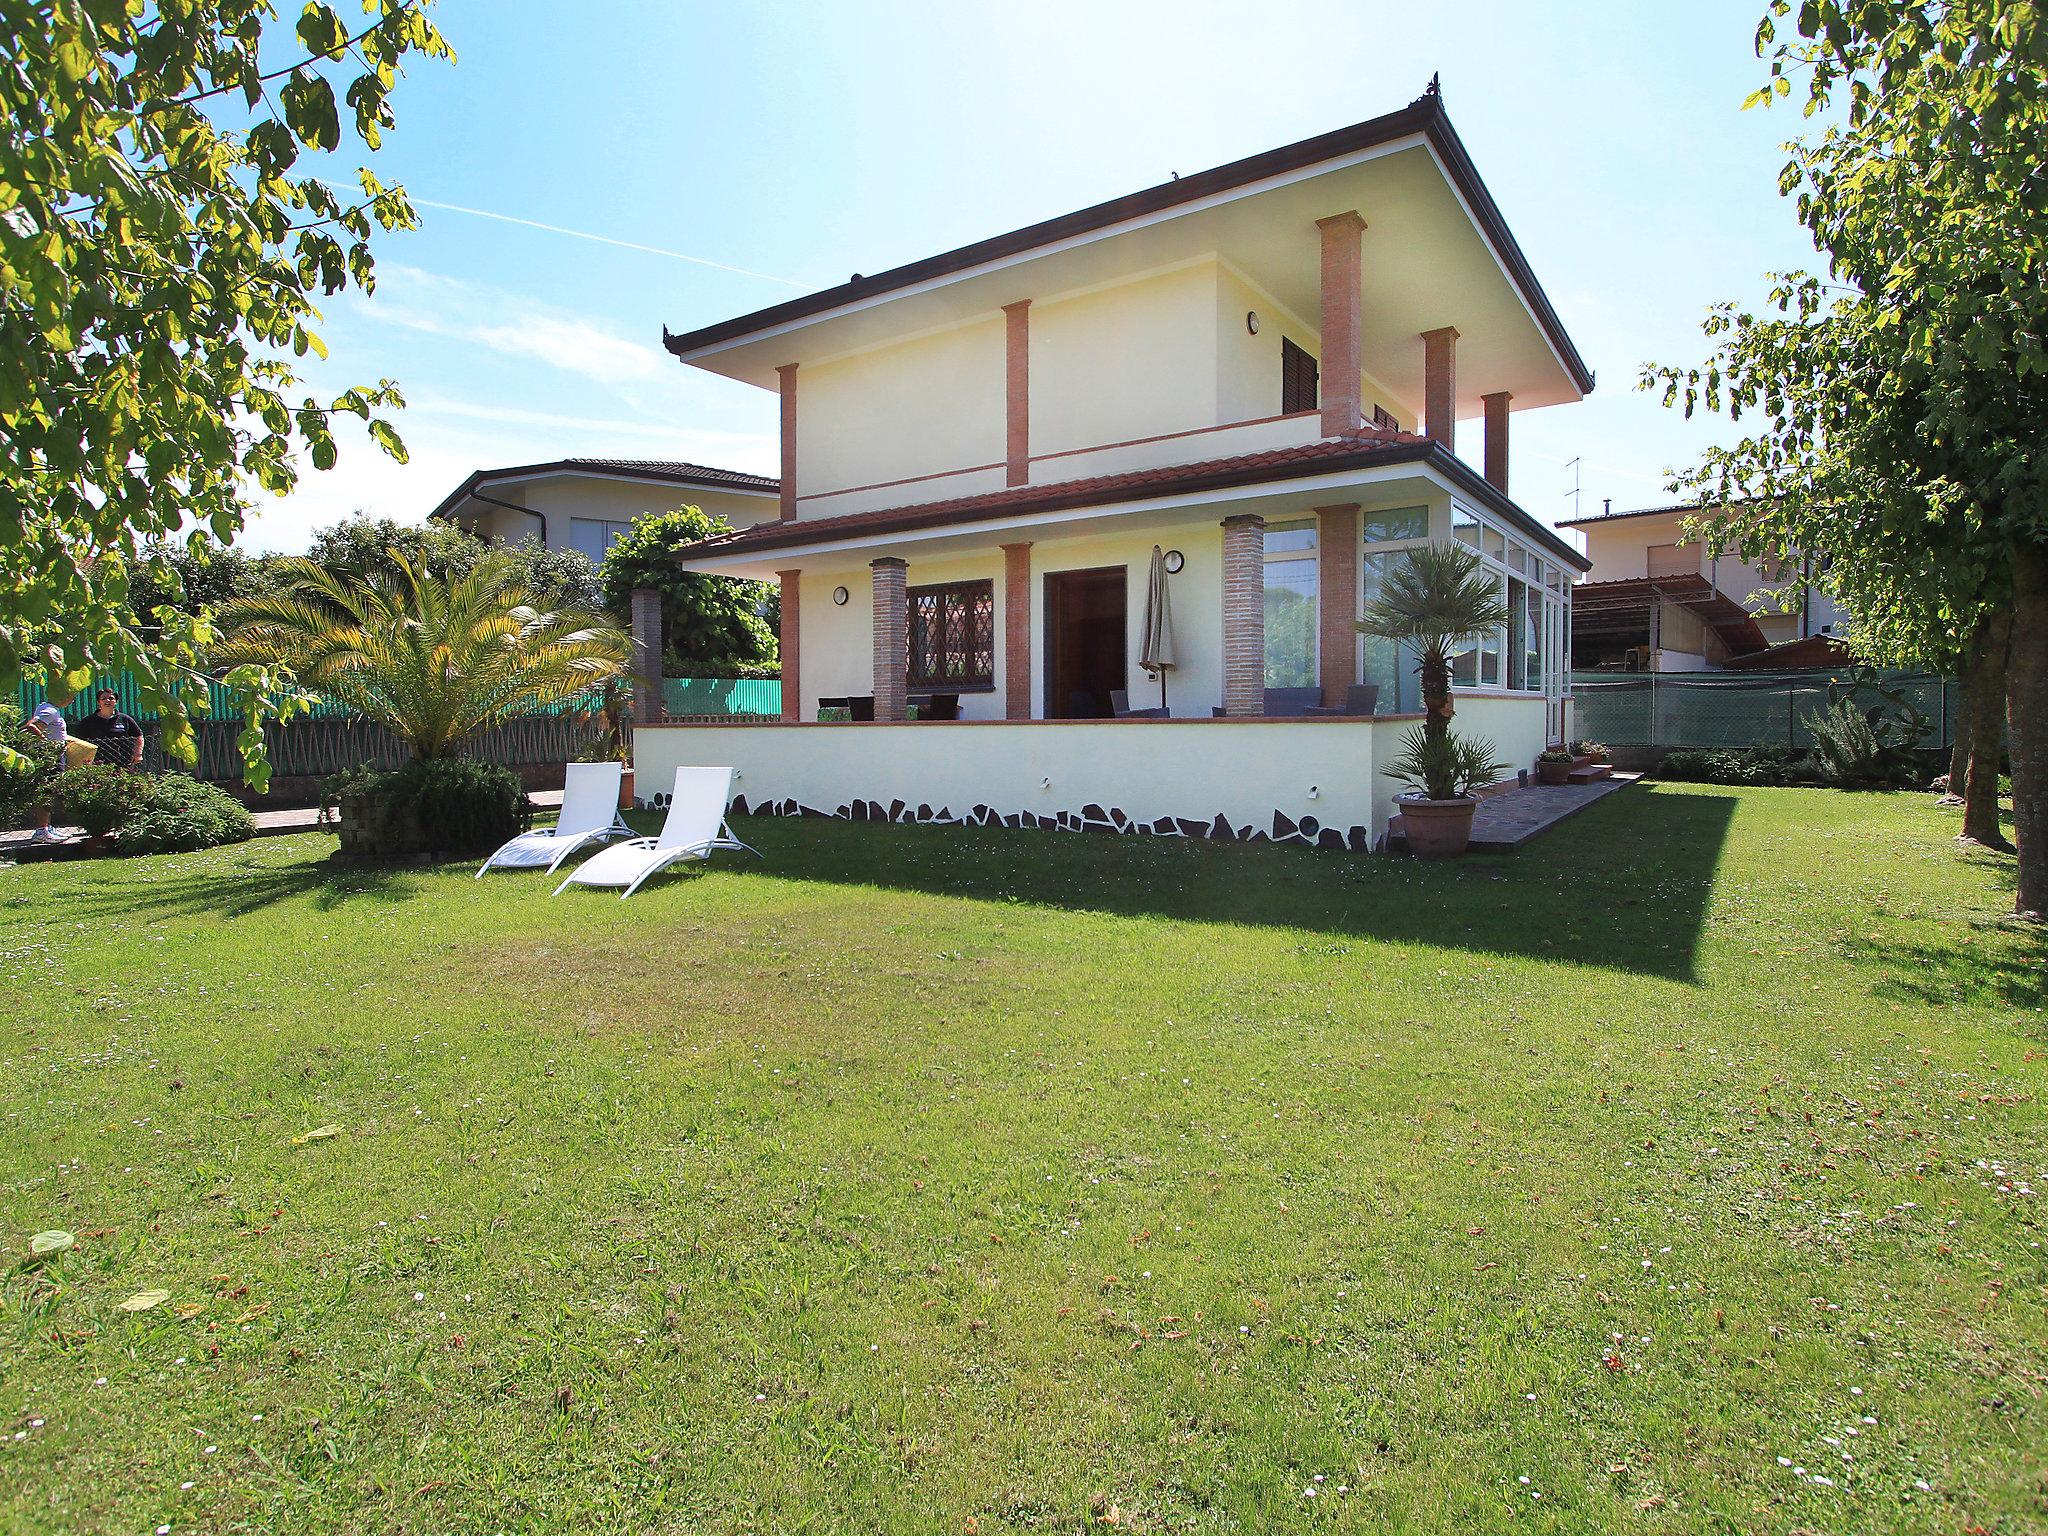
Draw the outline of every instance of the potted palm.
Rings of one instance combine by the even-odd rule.
[[[1453,734],[1452,658],[1458,651],[1508,623],[1508,613],[1496,580],[1484,570],[1476,552],[1456,542],[1419,547],[1385,572],[1378,595],[1367,604],[1357,627],[1365,635],[1406,644],[1416,655],[1425,720],[1404,736],[1402,750],[1383,772],[1413,789],[1399,804],[1410,849],[1422,858],[1453,858],[1466,850],[1476,799],[1473,793],[1503,771],[1490,741]]]

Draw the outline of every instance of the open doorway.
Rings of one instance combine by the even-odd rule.
[[[1046,658],[1044,716],[1049,719],[1109,718],[1113,713],[1110,692],[1127,687],[1127,568],[1122,566],[1050,573],[1045,578]]]

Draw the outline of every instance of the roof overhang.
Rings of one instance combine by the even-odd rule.
[[[1573,631],[1575,638],[1630,636],[1640,631],[1647,637],[1652,609],[1658,600],[1674,601],[1696,614],[1721,639],[1731,655],[1737,656],[1763,650],[1769,643],[1752,613],[1700,575],[1673,575],[1584,583],[1573,588]]]
[[[1423,331],[1449,325],[1459,329],[1459,415],[1479,414],[1481,394],[1509,391],[1518,410],[1577,400],[1593,388],[1593,380],[1433,93],[1397,112],[722,322],[664,338],[669,350],[685,362],[768,388],[779,365],[820,362],[991,314],[1026,297],[1041,302],[1205,256],[1217,256],[1251,277],[1295,313],[1313,318],[1320,309],[1320,251],[1315,220],[1354,208],[1364,219],[1364,348],[1382,382],[1413,408],[1422,402]]]
[[[1270,464],[1241,472],[1222,466],[1166,486],[1145,472],[1119,477],[1126,486],[1093,481],[1033,488],[1043,493],[1021,504],[1010,492],[833,518],[764,524],[676,552],[683,568],[768,580],[793,562],[915,544],[937,552],[986,545],[991,537],[1017,530],[1082,535],[1133,522],[1213,521],[1233,506],[1273,519],[1311,516],[1316,508],[1347,498],[1375,504],[1387,501],[1373,492],[1423,478],[1444,491],[1492,511],[1559,561],[1580,572],[1590,568],[1586,558],[1435,442],[1404,442],[1360,448],[1351,454],[1303,460],[1276,470]]]

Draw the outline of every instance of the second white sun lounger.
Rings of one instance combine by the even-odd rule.
[[[526,832],[502,845],[479,867],[477,878],[493,868],[531,868],[544,866],[551,872],[576,851],[618,836],[631,836],[632,829],[624,821],[619,809],[623,765],[613,762],[567,764],[562,807],[555,827]]]
[[[670,805],[660,834],[652,838],[638,838],[605,849],[577,868],[557,889],[556,895],[573,884],[624,887],[620,897],[630,896],[653,874],[678,862],[700,860],[719,848],[759,853],[732,836],[725,820],[733,775],[731,767],[684,767],[677,768]]]

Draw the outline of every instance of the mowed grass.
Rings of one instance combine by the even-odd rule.
[[[2048,1526],[2044,944],[2008,921],[2010,861],[1954,847],[1955,816],[1918,797],[1656,785],[1622,792],[1515,858],[1447,866],[1174,841],[750,820],[764,863],[731,856],[623,902],[523,874],[330,871],[312,835],[187,857],[0,870],[0,1169],[0,1530],[30,1532],[1082,1531],[2036,1532]],[[71,1252],[33,1268],[28,1238],[49,1227],[78,1234]]]

